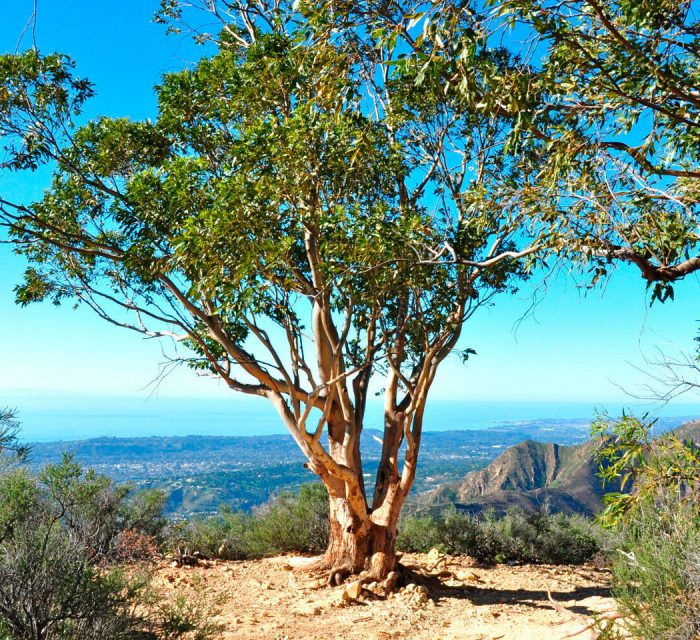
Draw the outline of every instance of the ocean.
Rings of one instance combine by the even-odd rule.
[[[211,435],[243,436],[280,434],[286,431],[275,411],[265,399],[235,396],[229,399],[99,396],[79,397],[50,393],[41,395],[23,392],[0,393],[0,406],[16,407],[21,425],[21,440],[32,442],[82,440],[101,436],[116,437]],[[573,422],[579,425],[591,421],[597,410],[605,409],[612,415],[618,415],[623,408],[641,413],[650,412],[661,417],[665,426],[670,427],[700,416],[700,404],[673,404],[660,408],[619,401],[602,404],[562,402],[552,403],[533,402],[451,401],[436,399],[427,405],[424,429],[430,431],[485,429],[498,426],[543,421],[554,433],[566,430]],[[369,404],[365,423],[367,427],[382,428],[382,402],[374,401]]]

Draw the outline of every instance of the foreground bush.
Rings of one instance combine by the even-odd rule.
[[[633,516],[623,525],[624,537],[623,546],[613,564],[613,593],[632,637],[647,640],[695,640],[700,637],[700,521],[682,505],[673,500],[663,503],[640,505]]]
[[[328,542],[328,496],[322,484],[310,484],[302,486],[299,493],[284,492],[253,514],[245,514],[223,509],[218,515],[194,519],[174,524],[169,528],[166,546],[168,550],[182,560],[197,553],[207,557],[234,560],[270,556],[288,552],[319,553],[325,550]]]
[[[0,553],[0,637],[25,640],[125,638],[132,626],[127,606],[121,595],[124,586],[118,574],[102,574],[97,572],[86,551],[77,538],[71,537],[65,529],[55,524],[54,517],[36,504],[22,519],[15,522],[11,534],[5,536]]]
[[[608,546],[607,537],[601,529],[582,516],[561,514],[553,515],[542,512],[527,513],[519,509],[513,509],[500,518],[491,513],[479,516],[460,513],[453,506],[437,517],[408,516],[402,519],[397,546],[403,550],[425,552],[434,546],[454,555],[469,555],[481,563],[511,562],[561,564],[579,564],[590,560],[600,551]]]
[[[161,528],[163,495],[152,493],[136,496],[128,501],[129,490],[91,471],[85,472],[68,456],[60,464],[48,465],[37,476],[3,458],[0,469],[0,637],[27,640],[66,640],[131,638],[144,624],[132,614],[135,592],[123,573],[112,564],[125,548],[124,532],[151,541]]]
[[[655,439],[651,437],[653,422],[631,416],[624,416],[619,420],[600,419],[595,430],[608,438],[600,453],[603,478],[624,478],[635,490],[629,494],[614,493],[606,496],[607,507],[602,522],[621,531],[622,543],[613,563],[613,591],[629,637],[641,640],[696,640],[700,635],[700,448],[671,434]]]

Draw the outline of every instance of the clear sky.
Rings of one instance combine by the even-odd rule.
[[[637,390],[648,379],[637,369],[660,348],[668,352],[693,351],[698,319],[696,303],[699,284],[695,276],[677,287],[676,302],[649,307],[643,280],[632,269],[619,270],[605,289],[584,295],[573,277],[562,274],[548,284],[546,293],[534,313],[515,326],[530,306],[539,281],[527,285],[514,297],[497,299],[494,308],[485,309],[467,325],[462,346],[475,348],[478,353],[465,368],[455,359],[447,362],[434,387],[434,394],[441,399],[511,401],[591,402],[616,409],[629,400],[622,389]],[[104,323],[84,309],[73,310],[69,305],[56,308],[47,303],[22,309],[13,303],[12,287],[17,283],[24,263],[5,245],[0,244],[0,405],[15,405],[20,390],[33,392],[62,391],[72,395],[115,394],[145,397],[152,391],[143,389],[157,375],[163,356],[159,343]],[[158,0],[127,0],[105,3],[83,0],[38,0],[37,41],[41,51],[63,51],[78,62],[78,72],[94,81],[98,93],[88,106],[88,114],[143,118],[155,115],[154,86],[164,72],[180,69],[198,59],[204,52],[184,38],[166,37],[164,28],[150,21]],[[158,387],[160,396],[221,396],[228,393],[215,382],[182,369],[169,377]],[[0,50],[13,52],[23,28],[32,11],[33,0],[13,0],[0,7]],[[20,181],[16,177],[0,176],[0,190],[27,198],[41,193],[46,175]],[[28,32],[23,44],[32,43]]]

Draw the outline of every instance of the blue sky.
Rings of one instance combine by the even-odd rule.
[[[462,346],[475,348],[478,354],[465,368],[455,359],[447,362],[434,387],[435,397],[458,400],[583,402],[609,406],[613,411],[629,400],[622,389],[637,390],[648,379],[634,367],[644,367],[644,357],[654,357],[656,348],[671,352],[693,350],[698,316],[695,304],[698,284],[695,276],[677,287],[676,303],[649,307],[643,282],[636,271],[621,268],[605,289],[584,295],[573,277],[562,274],[548,283],[546,294],[531,316],[515,326],[531,304],[533,293],[542,280],[527,285],[514,297],[497,299],[495,307],[483,310],[467,325]],[[24,263],[5,245],[0,245],[0,404],[17,405],[16,398],[30,392],[42,394],[51,391],[89,395],[114,394],[145,398],[153,389],[144,389],[155,377],[164,358],[159,343],[103,323],[86,310],[40,304],[21,309],[13,303],[12,287],[17,283]],[[104,115],[143,118],[155,115],[155,97],[152,88],[164,72],[177,70],[197,60],[204,52],[184,38],[166,37],[164,28],[150,21],[158,2],[151,0],[125,0],[113,3],[97,3],[84,0],[38,0],[37,40],[41,51],[61,50],[77,60],[79,73],[93,80],[98,93],[88,106],[88,116]],[[165,380],[157,390],[160,397],[225,396],[228,392],[215,382],[182,369]],[[32,10],[32,0],[14,0],[0,8],[0,50],[14,51],[19,36]],[[27,198],[42,193],[45,175],[29,180],[0,175],[0,190]]]

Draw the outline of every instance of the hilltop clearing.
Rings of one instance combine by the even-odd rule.
[[[442,556],[431,554],[406,554],[401,563],[416,572],[416,588],[408,586],[386,598],[378,598],[363,590],[362,601],[342,597],[353,586],[325,587],[303,571],[304,558],[279,557],[256,561],[205,563],[194,568],[159,566],[155,580],[166,599],[199,589],[213,600],[218,600],[221,611],[215,621],[222,623],[224,639],[289,640],[327,640],[329,629],[333,629],[333,636],[344,639],[383,640],[394,638],[414,638],[418,640],[481,640],[503,638],[510,640],[554,640],[583,627],[593,614],[612,611],[614,604],[608,591],[608,572],[591,565],[574,567],[539,565],[480,567],[467,557]],[[424,596],[421,584],[428,588],[429,597]],[[554,606],[548,597],[548,590],[558,606]]]

